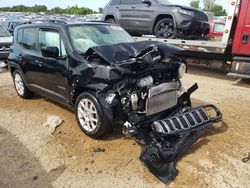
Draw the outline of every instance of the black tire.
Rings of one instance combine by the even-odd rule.
[[[96,139],[106,134],[112,130],[110,125],[106,122],[104,117],[102,108],[96,97],[91,94],[92,93],[85,92],[78,96],[78,97],[76,101],[75,110],[76,119],[80,128],[86,135],[95,139]],[[86,120],[84,115],[80,113],[79,107],[86,114],[87,111],[87,116],[91,117],[90,116],[89,112],[83,108],[82,107],[80,103],[86,101],[90,101],[94,106],[96,110],[97,116],[96,114],[97,120],[96,125],[92,126],[95,127],[93,130],[86,130],[89,128],[86,128],[86,127],[88,123],[92,125],[91,126],[93,125],[91,121],[91,124],[88,117],[86,118],[89,120]],[[85,122],[85,126],[84,124]]]
[[[176,38],[177,32],[177,30],[174,25],[174,21],[170,18],[166,18],[159,20],[156,24],[154,30],[154,34],[155,34],[157,38],[163,38],[172,39]]]
[[[116,23],[116,20],[113,18],[109,18],[105,20],[105,21],[109,23],[114,24]]]
[[[25,84],[23,77],[20,71],[16,70],[15,70],[12,75],[13,76],[13,80],[16,92],[17,92],[18,96],[25,99],[29,99],[33,97],[34,93],[29,90]],[[17,76],[20,80],[18,84],[17,82]],[[20,83],[22,86],[22,88],[20,88]]]

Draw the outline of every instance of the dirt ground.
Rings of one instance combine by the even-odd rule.
[[[220,188],[227,187],[250,187],[250,162],[244,164],[241,159],[246,157],[250,151],[250,82],[246,82],[229,79],[222,73],[211,70],[207,71],[203,68],[192,67],[189,72],[183,80],[185,86],[190,87],[196,82],[199,84],[200,88],[192,97],[195,105],[210,103],[217,105],[223,113],[223,122],[218,124],[213,128],[209,128],[205,137],[197,142],[179,161],[177,167],[179,171],[179,176],[169,184],[164,184],[157,180],[140,162],[138,158],[143,147],[126,137],[117,131],[101,140],[94,140],[84,135],[78,127],[73,113],[67,109],[45,98],[37,97],[31,100],[23,100],[16,95],[9,72],[0,73],[0,188],[17,187],[32,187],[36,188],[55,187],[152,187],[216,187]],[[52,136],[43,125],[49,115],[57,115],[65,121]],[[102,150],[101,153],[95,150]]]

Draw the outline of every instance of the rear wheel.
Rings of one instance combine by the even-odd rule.
[[[104,120],[103,112],[101,106],[98,101],[92,94],[85,92],[80,95],[77,99],[75,110],[77,122],[82,131],[87,135],[93,138],[97,138],[100,137],[111,130],[111,128]]]
[[[159,20],[155,26],[154,31],[155,34],[157,38],[165,38],[172,39],[176,38],[177,32],[177,30],[174,25],[174,21],[170,18],[166,18]]]
[[[30,98],[35,94],[29,90],[25,84],[22,76],[20,72],[16,70],[16,71],[13,72],[13,76],[14,84],[16,91],[19,97],[20,96],[21,98],[28,99]]]

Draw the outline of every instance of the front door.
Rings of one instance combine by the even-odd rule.
[[[39,32],[38,41],[38,47],[40,50],[42,46],[51,47],[57,47],[59,50],[59,57],[57,58],[43,57],[41,53],[37,60],[40,65],[39,73],[40,85],[45,91],[49,96],[50,97],[54,98],[60,102],[65,103],[63,102],[68,102],[68,94],[67,90],[68,82],[68,60],[66,51],[64,43],[61,37],[60,31],[56,30],[46,29],[40,28]]]

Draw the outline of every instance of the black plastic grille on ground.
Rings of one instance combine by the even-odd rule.
[[[198,108],[183,114],[179,116],[173,117],[163,120],[155,121],[153,124],[153,129],[157,132],[167,134],[176,134],[187,130],[192,129],[205,124],[209,122],[211,119],[207,113],[203,108]]]

